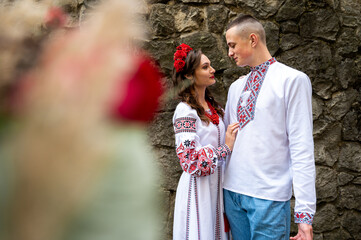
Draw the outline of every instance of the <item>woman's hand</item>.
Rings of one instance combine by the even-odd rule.
[[[238,131],[239,127],[239,123],[237,122],[229,125],[226,132],[225,140],[225,144],[229,147],[232,152],[233,150],[234,144]]]

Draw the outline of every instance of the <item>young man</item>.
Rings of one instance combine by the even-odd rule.
[[[313,239],[312,224],[316,206],[314,152],[312,129],[313,125],[312,112],[312,89],[308,76],[299,71],[280,63],[270,55],[266,45],[266,38],[264,29],[259,21],[248,15],[242,15],[233,20],[227,27],[226,37],[229,50],[229,56],[234,59],[238,66],[251,66],[251,72],[245,77],[239,79],[232,84],[229,90],[225,114],[225,123],[239,122],[239,130],[232,154],[227,165],[224,182],[224,188],[225,210],[230,224],[232,235],[235,240],[282,240],[289,239],[290,232],[290,199],[292,195],[292,184],[296,200],[295,209],[295,221],[298,225],[298,234],[290,239],[297,240],[309,240]]]

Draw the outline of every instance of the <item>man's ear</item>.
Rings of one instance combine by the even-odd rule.
[[[250,36],[251,47],[256,47],[258,43],[259,40],[258,35],[254,34],[256,33],[251,33]]]

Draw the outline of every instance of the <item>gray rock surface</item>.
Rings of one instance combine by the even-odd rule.
[[[313,106],[315,153],[315,159],[317,168],[316,185],[318,202],[314,225],[314,240],[325,240],[361,239],[359,232],[361,228],[361,114],[361,0],[326,0],[322,1],[306,0],[185,0],[178,1],[152,0],[148,3],[150,11],[146,17],[152,34],[144,46],[158,61],[167,76],[169,88],[173,54],[177,45],[184,42],[197,49],[201,49],[208,57],[216,71],[216,84],[209,88],[224,107],[229,86],[239,77],[248,73],[249,68],[239,68],[229,59],[224,34],[227,23],[239,14],[251,14],[260,19],[264,26],[267,34],[267,43],[271,53],[281,62],[306,73],[310,78],[313,90]],[[171,239],[174,199],[177,185],[181,170],[174,149],[174,137],[171,120],[177,101],[169,99],[159,113],[158,117],[149,129],[150,141],[158,155],[162,178],[161,191],[165,193],[166,199],[164,205],[167,212],[164,217],[164,239]],[[297,225],[292,224],[292,232],[297,231]]]

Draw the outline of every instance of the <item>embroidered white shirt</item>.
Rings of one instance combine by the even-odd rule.
[[[295,221],[311,224],[316,207],[315,178],[314,150],[312,130],[313,126],[312,111],[312,89],[310,81],[306,74],[278,62],[275,62],[269,66],[254,107],[253,119],[246,124],[243,128],[239,130],[232,154],[229,159],[226,166],[224,184],[225,189],[249,196],[276,201],[288,201],[292,195],[292,184],[296,200],[295,209]],[[225,113],[225,126],[238,121],[237,110],[240,98],[244,103],[250,94],[243,91],[249,75],[234,82],[229,89]]]

